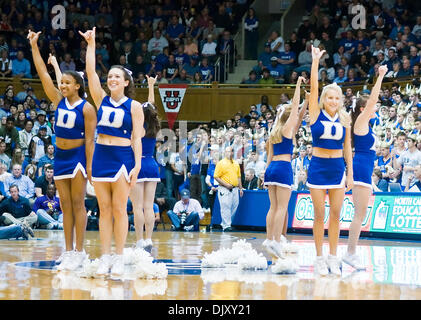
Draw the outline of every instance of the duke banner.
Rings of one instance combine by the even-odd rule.
[[[362,224],[362,231],[372,232],[421,234],[421,194],[412,193],[410,194],[375,194],[370,197],[366,216]],[[298,194],[294,211],[292,227],[298,229],[311,229],[313,226],[314,216],[314,212],[310,194]],[[340,230],[348,230],[354,215],[354,207],[352,195],[345,195],[345,197],[340,217]],[[325,229],[328,229],[329,215],[329,205],[326,197],[325,208]]]
[[[160,84],[158,86],[161,99],[167,117],[169,128],[172,129],[176,119],[181,107],[185,94],[187,88],[187,84]]]

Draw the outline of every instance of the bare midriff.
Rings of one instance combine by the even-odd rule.
[[[57,137],[56,138],[56,146],[60,149],[64,150],[68,150],[80,147],[81,146],[85,143],[85,139],[68,139]]]
[[[131,140],[127,138],[112,136],[104,134],[98,134],[98,135],[96,143],[105,145],[124,146],[131,146]]]
[[[276,155],[272,156],[272,161],[284,161],[291,162],[291,155],[289,154],[279,154],[281,155]]]
[[[341,149],[328,149],[316,147],[313,147],[313,150],[312,155],[321,158],[339,158],[343,157],[343,150]]]

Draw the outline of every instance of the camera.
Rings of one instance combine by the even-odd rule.
[[[184,211],[182,212],[180,212],[180,223],[181,227],[184,227],[185,222],[187,215],[188,214]]]

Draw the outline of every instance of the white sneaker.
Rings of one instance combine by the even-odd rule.
[[[67,267],[66,270],[73,271],[74,271],[83,265],[84,261],[88,258],[88,255],[84,252],[86,251],[74,251],[72,258],[72,260],[68,263],[66,267]]]
[[[327,275],[329,272],[326,262],[323,256],[317,256],[315,261],[314,264],[314,271],[315,273],[320,275],[323,276]]]
[[[271,242],[274,240],[265,239],[263,243],[262,244],[263,247],[269,255],[274,256],[276,256],[276,254],[273,250],[271,246]]]
[[[282,243],[275,240],[273,240],[269,245],[273,252],[274,252],[276,257],[283,259],[285,258],[285,255]]]
[[[124,272],[124,262],[123,255],[115,255],[113,258],[111,272],[112,275],[117,275],[119,276],[123,274]]]
[[[144,248],[144,244],[145,240],[141,239],[137,241],[136,244],[136,248],[138,249],[142,249]]]
[[[287,238],[285,236],[281,235],[281,241],[283,248],[285,252],[296,253],[298,253],[298,246],[294,244],[287,240]]]
[[[96,273],[99,277],[100,276],[108,274],[112,264],[112,258],[110,254],[103,254],[99,260],[99,264]]]
[[[352,267],[359,271],[364,270],[367,268],[361,264],[359,257],[355,254],[352,255],[348,253],[347,253],[343,256],[342,261],[346,263]]]
[[[47,229],[50,230],[54,229],[55,225],[52,221],[50,224],[49,222],[46,226]]]
[[[341,264],[340,260],[335,256],[329,254],[327,260],[327,265],[330,272],[331,273],[338,276],[341,276],[341,269],[340,271]]]
[[[58,272],[59,271],[68,270],[68,267],[71,263],[73,259],[74,252],[73,250],[71,251],[65,251],[59,258],[56,262],[57,264],[57,261],[60,261],[60,263],[57,267]]]

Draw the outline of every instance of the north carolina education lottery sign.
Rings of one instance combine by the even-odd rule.
[[[415,194],[408,195],[404,194],[400,195],[382,195],[377,194],[370,197],[366,216],[363,221],[361,231],[371,232],[394,233],[400,233],[421,234],[421,195]],[[313,229],[314,212],[310,194],[298,194],[293,218],[292,227],[299,229]],[[345,195],[343,206],[340,215],[340,230],[348,230],[354,215],[354,207],[352,195]],[[325,207],[325,216],[324,223],[325,229],[328,229],[329,217],[329,206],[328,199],[326,196]]]

